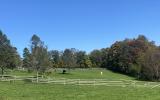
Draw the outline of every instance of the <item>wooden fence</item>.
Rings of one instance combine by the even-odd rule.
[[[152,89],[158,87],[160,87],[160,83],[158,82],[146,82],[142,81],[130,80],[122,80],[124,79],[115,80],[99,79],[64,79],[48,78],[44,78],[41,76],[39,76],[38,81],[38,83],[45,84],[50,84],[67,85],[73,85],[88,86],[86,85],[91,86],[109,86],[126,87],[130,86],[135,87],[150,87]],[[9,77],[0,78],[0,81],[6,81],[10,82],[23,81],[37,83],[37,78],[34,76],[7,76]]]

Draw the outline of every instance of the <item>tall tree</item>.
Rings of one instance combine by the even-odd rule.
[[[77,63],[76,58],[76,49],[72,48],[70,49],[65,49],[62,56],[62,59],[64,63],[64,67],[68,68],[72,68],[76,67],[76,61]]]
[[[40,72],[44,73],[47,68],[48,66],[49,68],[50,63],[49,61],[49,57],[48,53],[47,48],[41,40],[37,35],[33,35],[31,39],[31,50],[32,64],[33,68],[37,71],[37,83],[38,81],[38,76],[39,72]]]
[[[31,57],[31,54],[28,48],[24,48],[23,53],[23,67],[27,69],[29,72],[32,71]]]
[[[101,67],[102,63],[102,52],[99,50],[94,50],[90,53],[89,57],[90,56],[91,61],[93,65],[93,67]]]
[[[76,61],[77,65],[77,67],[81,68],[85,68],[85,64],[86,56],[86,52],[84,51],[78,51],[76,54],[77,63]]]
[[[126,39],[123,41],[115,42],[117,43],[113,44],[109,50],[108,57],[108,62],[107,66],[108,66],[107,68],[111,69],[111,70],[127,74],[134,76],[140,77],[139,76],[139,75],[141,71],[141,65],[143,61],[143,57],[146,53],[146,52],[149,48],[155,46],[150,42],[149,42],[145,36],[141,35],[136,39]]]
[[[49,57],[52,64],[53,69],[54,68],[58,68],[61,61],[60,52],[57,50],[51,50],[49,53]]]
[[[84,68],[91,68],[92,67],[92,63],[88,55],[86,55],[84,61],[85,61],[84,64]]]
[[[149,49],[148,49],[144,57],[144,59],[142,63],[141,64],[142,68],[140,78],[146,80],[159,81],[160,79],[160,50],[157,48],[151,48]]]
[[[17,61],[19,60],[20,61],[19,57],[18,59],[19,56],[16,50],[16,48],[11,45],[10,41],[5,34],[2,33],[2,31],[0,31],[0,63],[1,73],[3,77],[4,71],[6,68],[11,68],[12,69],[16,67],[17,65]]]

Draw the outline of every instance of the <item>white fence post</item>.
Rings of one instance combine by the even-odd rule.
[[[78,81],[78,85],[80,85],[80,78]]]
[[[37,84],[39,81],[39,74],[37,70]]]
[[[66,79],[64,79],[64,85],[66,85]]]

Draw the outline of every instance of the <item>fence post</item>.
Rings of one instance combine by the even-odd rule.
[[[15,82],[17,78],[18,77],[14,76],[14,80],[13,81]]]
[[[64,85],[66,85],[66,79],[64,79]]]
[[[37,70],[37,84],[39,81],[39,74]]]
[[[78,81],[78,85],[80,85],[80,78]]]
[[[136,82],[134,80],[134,87],[136,87]]]

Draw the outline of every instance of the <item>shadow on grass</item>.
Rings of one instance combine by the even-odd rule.
[[[63,75],[74,75],[71,73],[66,72],[68,73],[58,73],[56,74]]]

